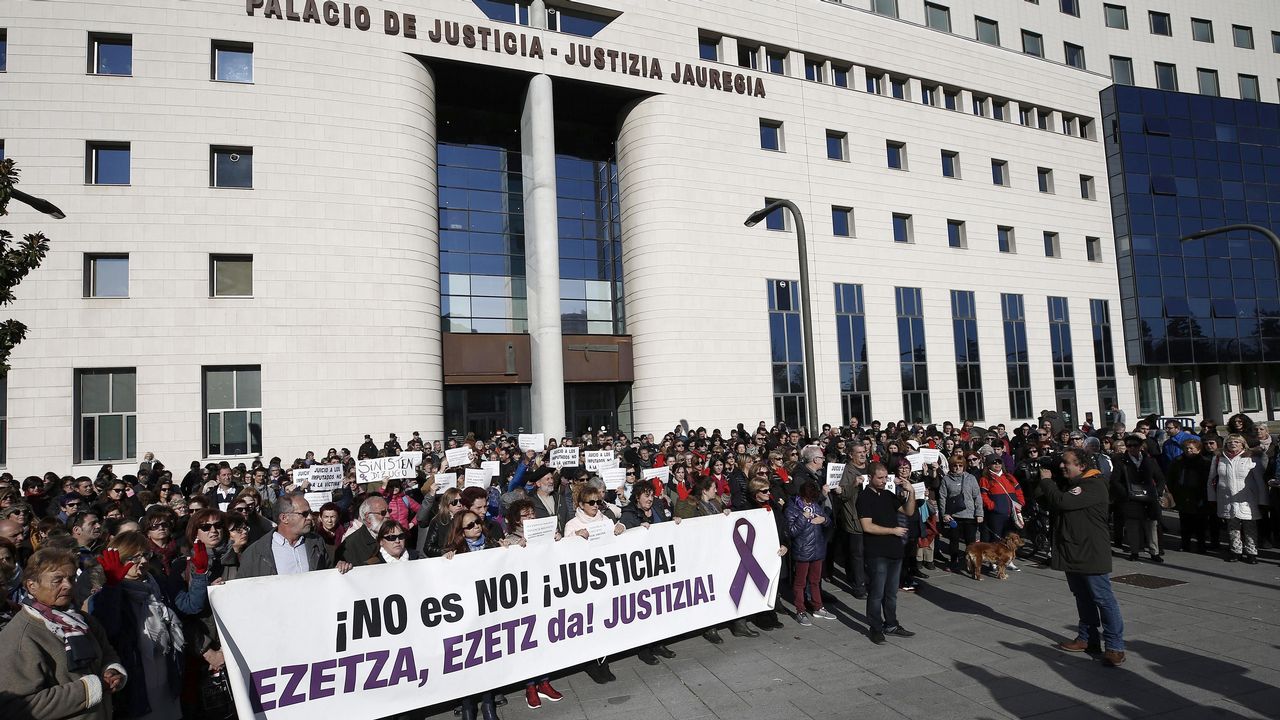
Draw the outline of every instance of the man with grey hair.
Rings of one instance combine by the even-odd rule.
[[[336,558],[354,565],[363,565],[377,553],[379,548],[377,533],[389,514],[388,503],[384,497],[374,494],[365,498],[359,507],[357,518],[363,527],[350,530],[336,551]]]
[[[800,448],[800,461],[791,471],[790,481],[787,486],[786,491],[789,496],[796,496],[807,481],[814,481],[821,489],[825,484],[824,480],[819,474],[824,463],[824,452],[817,444],[811,444]]]
[[[1093,460],[1097,469],[1101,472],[1103,476],[1109,483],[1113,468],[1110,457],[1101,452],[1101,440],[1096,437],[1091,436],[1084,438],[1082,447],[1084,451],[1088,453]]]

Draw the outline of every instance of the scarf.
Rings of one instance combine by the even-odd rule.
[[[466,539],[469,552],[477,551],[485,549],[486,545],[486,539],[483,533],[474,540],[470,539]]]
[[[180,620],[176,614],[163,599],[156,581],[148,574],[138,581],[124,580],[119,587],[133,605],[142,609],[145,613],[142,630],[144,635],[168,656],[181,654],[185,646],[185,638]]]
[[[26,611],[43,621],[48,630],[65,643],[69,638],[88,634],[88,626],[86,620],[76,611],[72,608],[61,610],[50,607],[28,596],[23,602],[23,606]]]
[[[405,562],[410,560],[408,549],[398,558],[391,555],[383,548],[379,548],[379,553],[385,563],[392,563]]]

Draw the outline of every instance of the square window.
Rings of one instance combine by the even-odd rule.
[[[999,27],[997,21],[981,17],[975,17],[976,37],[978,41],[995,46],[1000,46],[999,33]]]
[[[210,255],[210,297],[253,297],[253,259],[251,255]]]
[[[1066,64],[1077,69],[1086,69],[1085,55],[1083,47],[1070,43],[1064,43],[1064,54]]]
[[[849,237],[853,235],[853,209],[848,207],[832,206],[832,215],[833,235],[841,237]]]
[[[827,129],[826,136],[827,158],[835,160],[847,160],[847,133]]]
[[[1041,34],[1029,31],[1025,29],[1021,31],[1023,53],[1044,58],[1043,38]]]
[[[847,88],[849,85],[849,68],[838,66],[833,66],[832,70],[833,78],[833,84],[838,87]]]
[[[1107,28],[1122,29],[1128,29],[1127,14],[1127,10],[1124,6],[1108,4],[1104,4],[1105,23]]]
[[[750,46],[741,41],[738,46],[738,65],[741,67],[757,70],[759,69],[759,56],[760,48],[757,46]]]
[[[212,187],[227,188],[253,188],[253,153],[252,148],[238,147],[223,147],[215,146],[211,148],[210,181]]]
[[[132,76],[132,47],[131,34],[90,33],[88,51],[88,74],[127,76]]]
[[[1125,57],[1111,56],[1110,60],[1111,66],[1111,75],[1114,82],[1119,85],[1134,85],[1133,64],[1132,59]]]
[[[136,457],[136,370],[132,368],[88,369],[75,371],[74,404],[78,422],[73,429],[75,440],[74,461],[79,463],[127,460]]]
[[[962,248],[966,247],[965,222],[958,220],[947,220],[948,245],[952,248]]]
[[[1155,69],[1156,81],[1157,88],[1161,90],[1172,91],[1178,91],[1177,71],[1175,64],[1156,62],[1154,65]]]
[[[959,178],[959,153],[952,151],[943,150],[941,153],[941,159],[942,173],[944,177]]]
[[[886,146],[888,167],[892,169],[906,170],[906,148],[905,143],[891,141],[887,141]]]
[[[1211,20],[1192,18],[1191,23],[1193,40],[1200,42],[1214,43],[1212,24]]]
[[[1237,25],[1233,25],[1233,43],[1235,47],[1245,49],[1254,49],[1254,45],[1253,32],[1251,27]]]
[[[84,259],[84,298],[128,298],[128,254],[85,254]]]
[[[1045,254],[1046,257],[1055,258],[1060,258],[1060,253],[1059,238],[1058,233],[1050,232],[1044,232],[1043,235]]]
[[[908,214],[900,214],[896,213],[892,215],[893,235],[894,243],[911,243],[913,240],[912,225],[912,216]]]
[[[1091,262],[1102,262],[1101,247],[1101,242],[1100,238],[1094,237],[1086,237],[1085,241],[1087,260]]]
[[[203,394],[204,398],[206,454],[211,457],[262,454],[262,380],[260,366],[203,367]]]
[[[1002,253],[1015,253],[1014,232],[1014,228],[1006,226],[998,226],[997,231],[998,251]]]
[[[1238,77],[1240,94],[1240,98],[1243,100],[1260,101],[1260,97],[1259,82],[1257,76],[1241,74]]]
[[[130,143],[106,142],[88,142],[86,146],[86,184],[97,185],[130,185],[130,169],[131,147]]]
[[[760,147],[763,149],[783,152],[783,138],[782,134],[783,126],[782,122],[770,120],[762,119],[759,121],[760,133]]]
[[[1150,30],[1151,34],[1166,36],[1172,35],[1170,14],[1166,13],[1153,11],[1149,11]]]
[[[1198,68],[1197,73],[1199,92],[1201,95],[1220,96],[1217,71],[1212,69]]]
[[[699,55],[700,59],[714,62],[719,60],[720,46],[720,39],[707,36],[699,36]]]
[[[873,0],[872,5],[872,11],[879,14],[895,18],[899,17],[897,0]]]
[[[931,28],[947,32],[951,32],[950,12],[948,7],[933,3],[925,2],[925,13],[926,25]]]
[[[1062,13],[1078,17],[1080,13],[1079,4],[1078,0],[1060,0],[1060,9]]]
[[[1096,199],[1095,195],[1094,178],[1091,176],[1080,175],[1080,185],[1081,197],[1084,199]]]
[[[225,82],[246,83],[253,83],[253,43],[237,43],[221,41],[213,41],[211,52],[212,80]]]
[[[1054,193],[1053,177],[1053,173],[1052,169],[1044,168],[1037,168],[1038,191],[1044,193]]]
[[[767,65],[767,72],[774,74],[785,74],[786,60],[787,53],[783,51],[768,50],[766,53]]]
[[[1009,179],[1008,164],[1005,160],[992,159],[991,162],[993,185],[1008,187],[1010,184]]]
[[[822,60],[809,58],[805,58],[805,76],[806,80],[820,83],[824,81],[823,77],[824,61]]]

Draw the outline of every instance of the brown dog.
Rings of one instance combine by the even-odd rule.
[[[995,563],[998,569],[997,574],[998,579],[1007,579],[1007,564],[1013,560],[1017,549],[1023,545],[1023,541],[1018,533],[1009,533],[1003,540],[997,543],[982,542],[972,543],[967,546],[966,560],[975,580],[981,580],[982,562],[987,561]]]

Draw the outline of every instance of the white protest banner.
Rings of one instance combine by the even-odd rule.
[[[656,468],[642,469],[642,480],[651,480],[657,477],[664,485],[669,481],[670,468],[666,466]]]
[[[409,562],[356,567],[345,575],[334,570],[236,580],[208,589],[238,715],[241,719],[288,720],[383,717],[487,691],[522,678],[539,677],[604,656],[770,609],[776,592],[780,565],[776,527],[768,511],[756,510],[658,524],[626,532],[609,543],[590,543],[574,537],[532,548],[515,546]],[[288,605],[289,613],[263,613],[262,608]]]
[[[435,489],[435,494],[442,495],[449,488],[456,487],[457,474],[451,473],[438,473],[434,475]]]
[[[344,479],[343,465],[315,465],[310,468],[310,491],[330,491],[341,487]]]
[[[472,487],[489,488],[491,476],[486,469],[465,468],[464,487]]]
[[[554,468],[575,467],[579,467],[579,451],[577,447],[559,447],[551,450],[549,465]]]
[[[599,474],[607,489],[617,489],[621,487],[625,484],[626,472],[625,468],[608,468],[599,470]]]
[[[842,463],[828,463],[826,467],[826,487],[838,487],[846,465]]]
[[[409,458],[415,468],[421,466],[423,461],[423,451],[405,451],[400,453],[400,456]]]
[[[546,447],[546,441],[543,433],[538,433],[534,434],[518,434],[518,443],[519,449],[523,452],[531,450],[539,452],[543,451]]]
[[[500,472],[500,462],[495,460],[496,461],[481,461],[481,469],[482,469],[489,473],[490,477],[497,477]]]
[[[462,446],[463,447],[453,448],[446,450],[446,461],[450,467],[456,467],[470,465],[474,452],[470,447]]]
[[[583,460],[585,468],[588,472],[595,472],[599,470],[602,463],[614,460],[614,453],[610,450],[598,450],[596,451],[585,451],[583,454]]]
[[[934,464],[939,463],[941,456],[941,451],[934,448],[920,448],[919,453],[922,457],[925,464]]]
[[[552,516],[544,518],[530,518],[522,521],[521,527],[526,544],[549,544],[553,542],[558,523],[558,518]]]
[[[402,479],[415,477],[415,469],[409,459],[402,456],[390,456],[392,457],[373,458],[358,460],[356,464],[357,482],[363,484],[382,482],[388,479],[398,478]]]

